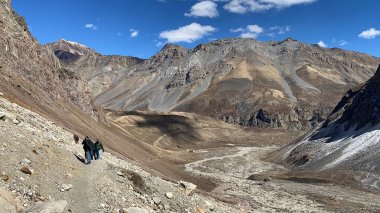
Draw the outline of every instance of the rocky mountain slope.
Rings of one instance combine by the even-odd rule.
[[[344,170],[353,171],[355,178],[363,184],[370,187],[380,188],[380,151],[380,144],[379,140],[380,134],[380,115],[379,111],[380,107],[380,66],[375,75],[366,83],[362,87],[355,90],[350,90],[341,100],[328,118],[321,127],[299,142],[287,148],[284,157],[288,163],[294,166],[298,169],[319,170],[325,171]]]
[[[92,96],[85,93],[88,84],[72,72],[62,67],[59,61],[55,56],[48,48],[41,46],[38,42],[30,33],[24,18],[16,14],[13,10],[9,0],[1,2],[0,15],[0,49],[1,53],[0,60],[0,68],[1,72],[0,79],[0,89],[8,95],[13,95],[15,99],[23,100],[27,99],[31,102],[38,102],[30,105],[37,108],[49,99],[50,101],[63,102],[67,101],[74,104],[80,109],[95,118],[100,118],[101,115],[94,104]]]
[[[84,61],[77,61],[68,65],[74,73],[85,73],[96,96],[95,100],[98,105],[106,109],[119,110],[148,110],[165,112],[170,111],[179,111],[192,112],[221,119],[225,121],[246,126],[252,126],[282,128],[299,130],[312,128],[319,122],[326,118],[345,91],[354,86],[364,82],[372,76],[380,59],[363,54],[334,48],[330,49],[320,47],[316,45],[307,45],[292,39],[288,39],[277,42],[261,42],[250,39],[225,39],[197,46],[193,49],[186,49],[176,45],[166,44],[160,52],[145,61],[123,57],[115,58],[115,67],[111,68],[106,64],[102,63],[98,66],[89,65]],[[116,62],[122,60],[133,60],[133,63]]]
[[[103,160],[93,161],[88,166],[81,162],[84,156],[81,144],[76,144],[73,139],[73,134],[35,113],[8,101],[0,95],[0,162],[0,212],[16,213],[25,211],[33,213],[48,212],[62,213],[67,212],[81,213],[94,212],[200,212],[210,211],[223,212],[236,212],[240,208],[236,205],[224,203],[211,197],[207,197],[195,191],[196,185],[183,181],[177,183],[164,180],[147,172],[141,168],[106,152]]]
[[[61,40],[45,45],[50,49],[51,49],[60,60],[65,68],[71,70],[78,75],[84,80],[88,82],[91,94],[95,97],[108,88],[125,74],[127,69],[143,62],[143,60],[138,58],[125,56],[104,56],[96,52],[92,49],[80,44],[62,39]]]
[[[170,167],[162,159],[152,162],[151,160],[155,151],[154,147],[148,146],[133,138],[124,131],[107,123],[103,111],[94,105],[91,90],[87,83],[82,76],[65,67],[61,63],[50,49],[41,45],[32,36],[28,30],[25,20],[13,11],[10,1],[0,0],[1,7],[0,8],[0,37],[0,91],[7,99],[33,111],[75,134],[82,136],[87,135],[91,137],[100,139],[111,152],[125,159],[129,158],[140,162],[152,168],[160,168],[159,171],[168,176],[174,177],[177,173],[172,171]]]

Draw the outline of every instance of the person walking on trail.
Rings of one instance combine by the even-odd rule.
[[[94,144],[88,136],[86,136],[82,143],[85,154],[86,161],[84,162],[87,164],[91,163],[91,160],[93,160],[93,155],[95,146],[94,145]]]
[[[94,159],[102,159],[102,157],[104,150],[102,143],[98,140],[96,140],[95,147],[95,154],[96,158]]]

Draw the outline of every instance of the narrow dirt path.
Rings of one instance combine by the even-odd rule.
[[[72,203],[72,209],[76,209],[81,211],[72,213],[89,213],[94,212],[99,204],[98,200],[96,200],[100,197],[95,195],[97,193],[95,184],[97,183],[96,179],[99,179],[100,172],[105,166],[105,162],[101,161],[102,160],[97,161],[93,160],[90,164],[84,165],[78,176],[74,178],[72,183],[73,187],[70,191]]]

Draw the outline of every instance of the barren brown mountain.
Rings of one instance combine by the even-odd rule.
[[[193,49],[186,49],[176,45],[168,44],[158,53],[145,61],[129,57],[103,56],[96,54],[98,62],[95,66],[87,61],[91,58],[95,58],[94,54],[80,56],[78,60],[65,62],[66,67],[89,80],[97,104],[103,108],[114,110],[147,110],[164,112],[175,111],[191,112],[217,118],[232,123],[248,126],[270,127],[297,130],[306,130],[312,128],[327,117],[344,92],[350,88],[366,81],[372,76],[379,63],[380,59],[364,54],[334,48],[330,49],[320,47],[316,45],[308,45],[289,38],[278,42],[261,42],[251,39],[229,39],[219,40],[197,46]],[[49,44],[55,52],[61,52],[65,50],[61,45]]]

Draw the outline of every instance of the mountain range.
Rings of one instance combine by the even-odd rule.
[[[281,41],[261,42],[251,39],[226,39],[200,45],[192,49],[187,49],[177,45],[167,44],[157,54],[146,60],[125,56],[104,56],[83,45],[63,40],[47,45],[62,62],[63,66],[88,82],[96,104],[105,109],[120,111],[145,110],[163,112],[177,111],[190,112],[217,118],[224,121],[245,126],[269,127],[296,130],[309,130],[327,117],[342,95],[349,89],[368,80],[375,72],[380,59],[365,54],[334,48],[330,49],[302,43],[290,38]]]

